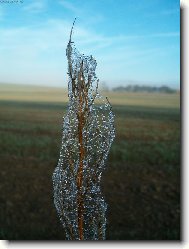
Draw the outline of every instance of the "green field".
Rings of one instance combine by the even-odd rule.
[[[104,93],[112,104],[115,115],[115,122],[116,136],[107,163],[107,169],[104,173],[102,185],[104,195],[108,206],[107,217],[108,221],[107,228],[107,240],[180,240],[180,105],[180,98],[179,94],[116,93],[108,92]],[[59,222],[53,202],[52,184],[51,177],[58,160],[61,141],[62,118],[65,113],[68,99],[65,89],[0,84],[0,211],[0,239],[19,240],[51,240],[65,240],[64,232]]]

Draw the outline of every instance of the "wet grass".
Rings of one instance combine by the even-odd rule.
[[[146,94],[128,95],[124,96],[130,100],[124,100],[122,105],[123,94],[117,98],[112,94],[114,111],[116,116],[115,126],[116,130],[116,137],[111,149],[106,170],[103,177],[103,190],[108,206],[107,219],[107,240],[180,240],[180,124],[179,95],[161,95]],[[61,140],[62,118],[66,111],[66,102],[44,101],[44,96],[40,98],[41,88],[38,92],[38,98],[28,100],[20,99],[16,92],[10,94],[9,88],[5,97],[0,100],[0,210],[0,238],[12,240],[65,240],[64,232],[58,220],[53,202],[51,177],[58,160]],[[160,104],[150,105],[154,95],[156,99],[157,104],[159,95]],[[131,105],[132,101],[137,102],[137,98],[140,104]],[[110,102],[112,93],[108,93]],[[24,91],[27,92],[27,86]]]

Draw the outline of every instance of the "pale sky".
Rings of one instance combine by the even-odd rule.
[[[175,88],[179,88],[180,82],[180,0],[85,0],[23,0],[23,2],[14,3],[0,3],[0,82],[62,86],[67,87],[67,67],[66,48],[72,23],[75,17],[77,18],[74,30],[73,37],[76,46],[80,52],[89,55],[93,55],[97,61],[97,76],[101,82],[104,80],[109,87],[113,87],[121,85],[127,85],[127,83],[150,85],[167,85]]]

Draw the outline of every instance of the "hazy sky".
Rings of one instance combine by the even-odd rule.
[[[67,61],[65,52],[73,19],[77,17],[73,38],[79,51],[87,55],[93,54],[97,61],[97,75],[101,81],[105,81],[110,87],[114,86],[123,85],[129,82],[146,84],[159,85],[166,84],[173,87],[179,87],[180,67],[180,0],[24,0],[18,3],[7,3],[0,0],[0,82],[20,83],[31,84],[65,86],[67,85]]]

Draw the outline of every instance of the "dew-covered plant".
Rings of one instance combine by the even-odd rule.
[[[72,40],[73,25],[70,34],[70,38],[67,47],[66,53],[68,61],[68,91],[69,101],[68,110],[63,122],[63,127],[62,142],[58,164],[53,174],[54,201],[60,220],[65,230],[67,240],[105,240],[106,221],[105,212],[106,214],[107,205],[102,195],[100,186],[102,173],[105,168],[105,163],[112,143],[115,136],[114,123],[114,115],[110,104],[107,98],[104,100],[102,96],[98,93],[98,80],[96,76],[95,71],[97,64],[95,60],[92,56],[86,56],[78,52]]]

